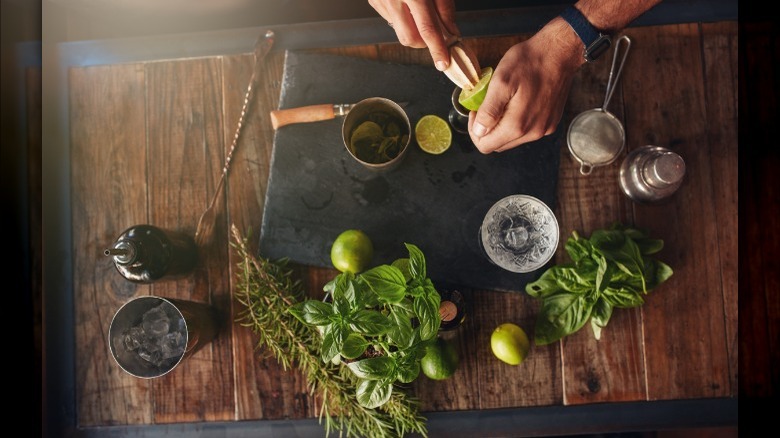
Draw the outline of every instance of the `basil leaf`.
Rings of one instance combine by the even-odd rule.
[[[395,362],[390,356],[381,356],[361,360],[349,363],[347,365],[352,372],[359,378],[369,380],[377,380],[389,377],[392,377],[392,374],[395,367]]]
[[[548,295],[558,292],[562,290],[556,278],[556,270],[552,268],[549,268],[535,281],[527,283],[525,290],[530,296],[537,298],[542,298]]]
[[[392,262],[391,266],[398,268],[402,273],[407,282],[412,279],[410,267],[410,262],[409,258],[399,258]]]
[[[594,302],[589,296],[560,292],[545,297],[539,314],[544,316],[537,318],[535,330],[535,343],[539,345],[549,344],[579,330],[590,318]]]
[[[321,358],[323,362],[328,363],[334,358],[338,356],[341,349],[335,342],[335,338],[330,326],[326,326],[326,328],[323,334],[323,338],[320,353],[321,351]]]
[[[663,262],[656,260],[648,259],[645,264],[648,278],[647,279],[647,285],[648,289],[653,289],[670,278],[673,274],[672,268]]]
[[[331,304],[316,300],[308,300],[303,303],[301,311],[303,321],[309,324],[320,326],[330,324],[330,317],[334,312],[333,306]]]
[[[416,245],[408,243],[404,243],[409,253],[409,258],[410,272],[413,278],[422,282],[426,277],[426,260],[421,250]]]
[[[567,243],[565,245],[565,249],[573,261],[577,262],[582,259],[589,257],[592,252],[592,247],[590,243],[587,239],[580,239],[575,231],[572,238],[568,239]]]
[[[360,277],[377,295],[382,302],[391,303],[396,303],[402,300],[406,292],[406,280],[399,269],[388,265],[381,265],[362,273]]]
[[[405,346],[409,345],[413,334],[413,330],[409,314],[402,309],[394,307],[391,311],[389,318],[391,323],[391,327],[387,334],[388,337],[391,342],[399,346]]]
[[[422,340],[431,339],[437,335],[441,321],[439,314],[439,299],[438,294],[424,294],[415,298],[413,302],[414,309],[420,324],[420,336]]]
[[[421,369],[419,360],[415,354],[411,354],[402,357],[398,362],[398,366],[396,372],[397,379],[403,383],[412,383],[418,376]]]
[[[602,298],[596,301],[592,311],[590,320],[595,339],[600,340],[602,330],[608,323],[613,311],[612,305],[606,300]]]
[[[367,347],[369,346],[369,342],[362,336],[354,333],[350,333],[347,337],[340,352],[343,357],[347,359],[354,359],[360,356],[365,352]]]
[[[634,289],[623,287],[608,287],[603,291],[602,298],[610,303],[612,306],[620,308],[630,308],[640,306],[645,303],[641,293]]]
[[[293,305],[287,309],[288,313],[289,313],[302,323],[306,324],[307,322],[304,316],[304,310],[305,302],[300,302]]]
[[[639,275],[643,275],[644,262],[638,247],[634,241],[626,237],[621,231],[611,230],[596,230],[591,236],[590,240],[594,248],[602,254],[609,260],[615,262],[620,269],[630,274]]]
[[[358,386],[356,392],[356,397],[360,405],[368,409],[373,409],[382,406],[390,399],[392,392],[392,384],[388,382],[381,382],[374,380],[362,380]]]
[[[594,286],[592,282],[580,275],[579,271],[576,267],[566,266],[555,266],[550,269],[554,269],[556,280],[559,286],[566,291],[578,294],[583,294],[593,290]]]
[[[352,315],[350,319],[351,327],[354,330],[368,336],[376,336],[384,334],[392,327],[387,317],[377,311],[371,310],[359,310]]]

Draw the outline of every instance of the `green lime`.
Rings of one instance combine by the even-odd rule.
[[[452,376],[458,368],[459,363],[459,359],[457,351],[454,345],[450,342],[438,336],[437,339],[428,345],[425,356],[421,359],[421,371],[428,377],[435,380],[443,380]]]
[[[335,268],[342,272],[349,272],[356,274],[361,272],[368,268],[374,253],[373,245],[370,239],[362,230],[351,229],[343,232],[336,238],[331,248],[331,260]]]
[[[418,144],[422,150],[428,153],[436,155],[444,153],[450,147],[452,139],[452,133],[449,125],[447,121],[437,115],[429,114],[419,119],[415,127],[415,136]]]
[[[459,95],[458,102],[465,108],[472,111],[477,111],[483,101],[487,91],[489,83],[492,77],[493,71],[492,67],[484,67],[481,72],[479,81],[473,89],[469,90],[463,89]]]
[[[527,356],[530,349],[530,343],[526,334],[523,329],[516,325],[511,323],[504,323],[497,326],[491,335],[491,347],[492,351],[497,358],[506,363],[512,365],[519,365]]]

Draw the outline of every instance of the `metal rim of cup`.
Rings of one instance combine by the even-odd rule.
[[[585,111],[577,115],[570,124],[567,133],[567,145],[571,154],[580,164],[580,173],[584,175],[589,175],[594,168],[611,164],[617,159],[625,147],[625,131],[623,125],[617,117],[602,108],[597,108]],[[588,162],[579,156],[572,143],[572,135],[578,124],[584,117],[591,115],[595,113],[600,113],[608,118],[601,118],[619,129],[621,141],[619,146],[608,160],[595,163]]]
[[[374,170],[388,170],[394,168],[404,157],[408,151],[411,140],[412,133],[410,120],[405,110],[393,100],[381,97],[370,97],[357,102],[347,114],[342,123],[342,138],[345,148],[350,156],[359,163],[368,168]],[[360,119],[370,112],[368,107],[380,107],[389,108],[405,122],[408,134],[407,139],[398,155],[389,161],[381,163],[369,163],[359,159],[349,147],[349,137],[355,126],[354,121]]]
[[[186,319],[179,308],[172,301],[165,298],[149,295],[133,298],[122,305],[115,313],[110,324],[108,332],[108,339],[109,349],[114,360],[120,368],[128,374],[134,377],[146,379],[151,379],[161,377],[173,371],[182,361],[187,354],[187,347],[189,344],[189,331]],[[176,361],[166,370],[160,374],[148,375],[140,375],[128,369],[119,359],[115,350],[112,338],[115,324],[119,315],[131,305],[134,305],[143,300],[149,300],[152,299],[156,300],[160,303],[165,302],[172,306],[183,320],[185,325],[185,350]]]

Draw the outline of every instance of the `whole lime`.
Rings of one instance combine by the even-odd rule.
[[[495,356],[502,361],[510,365],[518,365],[524,361],[527,356],[530,349],[530,342],[525,332],[518,326],[512,323],[503,323],[496,327],[491,335],[491,349]]]
[[[366,233],[361,230],[355,229],[348,229],[337,236],[332,245],[330,254],[332,263],[335,268],[342,272],[349,272],[356,274],[361,272],[368,268],[374,253],[373,243]]]
[[[422,372],[428,377],[434,380],[443,380],[452,376],[458,368],[459,362],[459,357],[455,346],[449,341],[443,338],[439,337],[428,346],[420,364]]]

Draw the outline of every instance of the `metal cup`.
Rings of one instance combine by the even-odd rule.
[[[449,112],[448,117],[450,124],[455,131],[462,134],[468,134],[468,129],[469,115],[470,111],[464,107],[459,102],[459,97],[462,90],[461,88],[456,86],[451,96],[452,109]]]
[[[116,311],[109,328],[108,341],[111,354],[119,366],[130,375],[140,378],[155,378],[165,375],[174,369],[184,360],[209,342],[216,336],[218,329],[218,319],[214,309],[206,304],[189,301],[151,296],[141,296],[130,300]]]
[[[402,161],[408,150],[411,137],[411,125],[408,116],[402,107],[392,100],[380,97],[373,97],[362,100],[354,105],[344,118],[342,126],[342,137],[345,147],[350,155],[358,162],[369,169],[379,171],[387,171],[393,169]],[[350,139],[353,132],[360,124],[371,119],[373,113],[383,113],[399,120],[402,124],[401,131],[406,133],[406,140],[402,143],[400,152],[391,160],[379,163],[372,163],[359,159],[350,146]]]

